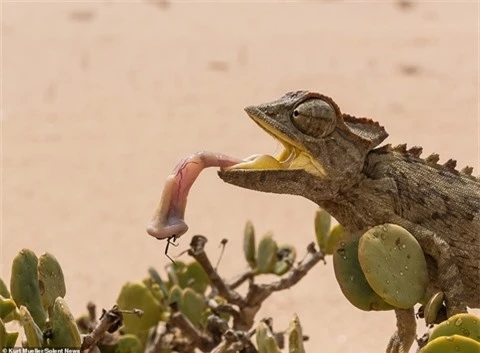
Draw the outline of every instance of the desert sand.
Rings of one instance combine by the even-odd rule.
[[[355,2],[341,1],[307,2],[245,1],[239,2],[47,1],[4,1],[2,6],[2,180],[1,277],[9,282],[11,260],[22,247],[55,254],[63,266],[67,284],[67,300],[74,314],[82,313],[88,300],[92,300],[101,308],[113,305],[123,283],[143,279],[149,265],[161,270],[168,261],[163,254],[164,244],[147,235],[145,228],[158,201],[165,179],[180,158],[200,150],[217,151],[238,157],[278,151],[280,146],[262,131],[242,112],[245,106],[272,100],[291,90],[310,89],[333,97],[344,112],[373,118],[385,126],[390,135],[388,142],[423,146],[425,154],[438,152],[442,161],[457,158],[459,167],[479,165],[479,4],[475,1],[412,2],[411,6],[399,6],[397,2]],[[203,172],[191,191],[186,217],[190,228],[172,254],[185,250],[193,233],[209,236],[208,250],[214,260],[218,257],[220,239],[230,239],[220,266],[221,276],[230,277],[247,268],[240,249],[245,220],[252,220],[259,234],[272,230],[278,242],[295,244],[302,255],[306,244],[314,239],[313,220],[316,205],[298,197],[257,193],[222,183],[213,169]],[[326,265],[318,265],[298,286],[273,296],[262,309],[259,317],[273,316],[276,329],[284,328],[294,312],[298,314],[309,338],[307,352],[382,353],[396,325],[392,312],[363,312],[351,306],[341,293],[334,277],[331,258]],[[419,321],[420,334],[426,327]]]

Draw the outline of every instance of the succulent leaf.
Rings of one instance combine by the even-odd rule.
[[[289,353],[306,353],[303,343],[303,335],[302,330],[298,316],[295,314],[293,318],[290,323],[288,331],[289,343]]]
[[[22,249],[13,260],[10,287],[11,291],[11,295],[17,306],[23,305],[27,308],[34,320],[41,329],[43,328],[47,318],[47,315],[42,304],[39,286],[37,269],[38,263],[38,259],[34,252],[28,249]]]
[[[386,303],[370,286],[361,268],[358,257],[358,237],[352,235],[340,243],[333,255],[334,273],[341,290],[344,295],[351,304],[360,309],[366,311],[376,310],[377,311],[394,309],[391,305]]]
[[[183,273],[186,266],[185,262],[179,261],[174,262],[176,263],[170,263],[165,266],[165,270],[166,270],[169,281],[169,288],[170,288],[174,285],[180,285],[180,283],[178,275],[179,273]]]
[[[429,342],[430,342],[441,336],[450,336],[457,335],[464,336],[468,338],[472,339],[480,343],[480,318],[472,314],[465,313],[461,313],[450,317],[449,319],[436,326],[431,333],[429,338]]]
[[[207,288],[210,283],[210,280],[207,274],[200,264],[196,261],[193,261],[185,267],[183,272],[179,274],[179,280],[181,288],[190,288],[198,293],[203,294]]]
[[[10,298],[11,296],[7,286],[4,281],[0,278],[0,295],[4,297],[5,298]]]
[[[424,311],[424,315],[425,321],[427,325],[431,325],[437,323],[437,318],[440,311],[443,305],[444,296],[443,292],[439,291],[432,296],[425,306]]]
[[[140,341],[137,337],[137,336],[130,334],[126,334],[128,335],[122,335],[119,340],[117,344],[115,349],[115,353],[138,353],[142,352],[142,345]]]
[[[127,282],[122,288],[118,298],[117,303],[120,309],[125,310],[140,309],[145,313],[140,317],[133,315],[124,315],[123,320],[125,332],[135,334],[147,330],[156,324],[160,319],[164,308],[160,302],[156,299],[150,290],[146,287],[144,283],[137,283]]]
[[[476,341],[470,338],[464,336],[458,335],[451,336],[441,336],[431,341],[424,347],[420,351],[420,353],[445,353],[449,352],[462,353],[476,353],[480,352],[480,344]]]
[[[336,225],[331,231],[328,237],[327,244],[325,250],[325,254],[332,255],[337,247],[338,247],[342,240],[344,240],[348,235],[345,229],[340,225]]]
[[[15,347],[15,344],[19,334],[18,332],[7,332],[5,325],[5,324],[0,318],[0,349],[7,348],[11,348]]]
[[[65,300],[61,297],[57,297],[54,303],[51,320],[52,326],[52,338],[48,340],[51,347],[64,348],[66,347],[79,349],[82,343],[80,333],[75,320]]]
[[[257,328],[256,333],[256,338],[258,349],[258,353],[282,353],[278,346],[274,336],[269,327],[264,322],[260,322]]]
[[[10,348],[16,347],[15,346],[16,342],[19,336],[19,332],[6,332],[5,339],[5,347]]]
[[[151,267],[148,270],[148,272],[154,283],[155,282],[159,286],[162,292],[164,297],[168,296],[168,289],[165,283],[155,268]]]
[[[243,247],[244,255],[247,262],[252,269],[256,268],[256,263],[255,234],[254,227],[251,221],[247,221],[244,232]]]
[[[15,303],[12,299],[8,298],[4,298],[4,297],[0,295],[0,319],[4,320],[6,317],[16,310],[16,308],[17,308]]]
[[[50,315],[52,311],[55,301],[57,297],[64,297],[66,293],[66,288],[62,269],[56,258],[51,253],[45,253],[38,258],[38,277],[40,293],[43,306]]]
[[[359,241],[358,256],[361,268],[369,284],[376,293],[388,303],[396,307],[406,309],[412,307],[424,297],[425,292],[428,281],[428,274],[426,262],[423,251],[415,237],[402,227],[392,224],[385,224],[372,228],[362,235]]]
[[[321,209],[316,212],[315,217],[314,224],[315,228],[315,232],[318,246],[324,252],[326,251],[328,240],[331,224],[331,217],[325,210]]]
[[[275,264],[272,272],[277,275],[280,276],[286,273],[292,268],[296,258],[296,250],[293,246],[289,245],[283,245],[278,248],[277,253],[277,260]]]
[[[22,305],[19,309],[21,323],[24,329],[26,339],[28,348],[42,348],[44,345],[43,333],[36,323],[28,310],[28,308]]]
[[[259,243],[258,248],[257,266],[256,271],[259,273],[269,273],[273,271],[275,264],[277,260],[277,254],[278,248],[276,243],[273,239],[273,236],[270,232],[263,236]]]
[[[180,306],[181,305],[182,297],[182,289],[177,285],[171,287],[169,296],[169,300],[168,302],[169,304],[176,303]]]
[[[183,314],[197,327],[201,327],[205,325],[204,318],[205,318],[204,314],[207,309],[207,306],[205,302],[204,297],[193,290],[189,288],[185,288],[182,293],[182,297],[180,305],[180,309]]]

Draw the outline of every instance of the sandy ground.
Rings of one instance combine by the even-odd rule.
[[[78,2],[71,1],[29,2],[3,2],[2,198],[1,277],[9,281],[12,257],[23,247],[54,253],[63,265],[68,287],[67,299],[74,313],[82,312],[87,301],[92,299],[100,306],[111,307],[124,281],[141,279],[150,265],[160,269],[169,261],[163,256],[164,245],[147,236],[144,229],[161,192],[164,180],[180,158],[199,150],[212,150],[240,157],[256,153],[273,153],[280,148],[247,118],[242,107],[274,99],[290,90],[309,89],[333,96],[344,112],[372,117],[385,125],[390,135],[389,142],[423,146],[425,153],[438,152],[443,161],[455,156],[461,168],[467,164],[479,168],[478,92],[479,8],[477,1],[416,3],[404,9],[393,3],[363,2],[189,2],[159,3],[102,1]],[[260,234],[272,229],[278,241],[295,244],[300,250],[313,239],[314,204],[298,197],[261,194],[224,184],[212,169],[201,175],[190,196],[187,217],[191,229],[175,252],[185,249],[192,234],[200,233],[210,237],[209,250],[215,260],[222,237],[230,239],[220,270],[228,278],[246,267],[240,251],[244,222],[251,218]],[[297,286],[271,298],[263,308],[260,316],[274,316],[277,329],[285,327],[293,312],[298,313],[309,339],[308,352],[382,352],[394,327],[393,313],[368,313],[357,310],[344,299],[333,276],[331,260],[326,266],[319,265]]]

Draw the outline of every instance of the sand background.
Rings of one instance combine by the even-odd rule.
[[[309,89],[332,96],[344,112],[378,119],[390,134],[389,142],[424,146],[424,153],[439,152],[442,162],[454,156],[462,167],[467,164],[479,168],[479,55],[479,2],[419,2],[402,8],[395,2],[186,2],[160,3],[103,1],[79,2],[68,1],[35,2],[3,1],[2,10],[2,190],[1,277],[9,282],[12,257],[23,247],[54,253],[63,265],[67,283],[67,300],[74,314],[82,312],[90,299],[102,307],[111,307],[124,281],[142,279],[151,264],[161,270],[168,261],[163,255],[164,245],[148,236],[144,230],[162,190],[164,180],[180,158],[199,150],[211,150],[242,157],[255,153],[276,153],[281,147],[248,119],[242,107],[275,99],[290,90]],[[251,219],[260,234],[272,229],[278,242],[294,243],[301,251],[313,238],[313,216],[317,206],[297,197],[256,193],[224,184],[211,169],[201,175],[190,195],[186,218],[191,228],[173,254],[186,248],[191,235],[199,233],[209,236],[209,253],[216,259],[221,238],[230,239],[219,271],[228,278],[246,267],[240,251],[244,221]],[[393,313],[365,313],[351,306],[341,295],[330,263],[317,266],[298,286],[273,296],[263,307],[260,316],[274,316],[276,329],[284,328],[294,311],[300,316],[306,334],[311,337],[307,345],[308,352],[383,352],[394,325]]]

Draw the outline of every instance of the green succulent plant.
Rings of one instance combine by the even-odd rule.
[[[424,308],[424,317],[426,325],[431,325],[436,323],[441,318],[439,317],[442,310],[442,308],[444,312],[444,316],[446,316],[446,309],[443,304],[444,298],[444,293],[440,291],[431,296]]]
[[[257,264],[256,259],[256,253],[255,234],[254,227],[251,221],[247,221],[246,225],[245,225],[243,245],[244,255],[247,262],[251,268],[256,268]]]
[[[124,326],[123,330],[127,333],[136,334],[147,330],[156,324],[163,318],[162,315],[166,310],[162,302],[157,299],[149,288],[142,282],[127,282],[122,288],[118,297],[117,302],[118,306],[123,310],[139,309],[145,313],[141,317],[133,315],[125,316],[123,322]]]
[[[0,319],[4,320],[4,322],[9,322],[8,318],[12,318],[14,313],[17,308],[15,302],[10,298],[6,298],[0,295]]]
[[[244,232],[243,252],[250,269],[231,282],[224,281],[209,262],[194,256],[198,261],[187,262],[177,261],[166,266],[164,278],[153,268],[149,268],[147,277],[138,282],[128,282],[121,288],[115,308],[118,322],[108,330],[96,344],[101,353],[142,353],[155,341],[155,351],[161,353],[184,352],[193,353],[198,340],[203,346],[202,350],[218,353],[232,352],[246,342],[252,346],[251,340],[256,340],[259,353],[279,353],[283,350],[289,353],[306,353],[301,324],[296,314],[292,319],[286,333],[288,341],[285,346],[279,333],[273,333],[270,320],[261,320],[253,335],[254,316],[260,308],[262,296],[268,296],[271,292],[262,292],[266,287],[254,283],[255,276],[266,274],[282,276],[294,267],[297,253],[293,245],[278,245],[270,231],[256,241],[253,223],[247,222]],[[397,308],[410,308],[418,302],[424,304],[425,321],[429,326],[438,323],[445,314],[443,293],[425,293],[428,279],[424,254],[415,238],[403,228],[388,224],[374,227],[363,234],[352,234],[338,225],[332,228],[330,215],[320,209],[315,216],[315,234],[321,253],[309,245],[307,258],[319,260],[326,254],[332,254],[336,278],[344,295],[353,305],[362,310],[391,310]],[[63,347],[80,348],[91,335],[92,328],[100,324],[106,312],[98,319],[90,312],[75,321],[65,299],[67,293],[62,268],[54,256],[47,252],[38,258],[32,250],[22,249],[13,261],[10,288],[0,279],[0,348],[15,346],[19,332],[6,332],[5,323],[17,319],[23,327],[25,340],[22,344],[30,348],[58,348]],[[422,348],[421,353],[457,352],[478,353],[480,349],[480,320],[472,314],[458,314],[434,327],[426,346]],[[253,291],[244,297],[235,290],[248,280]],[[285,285],[292,275],[272,283],[271,288]],[[300,271],[305,261],[299,264],[290,274]],[[184,323],[185,327],[174,327],[178,319]],[[252,315],[251,321],[243,321],[243,315]],[[249,295],[256,300],[251,305]],[[125,315],[130,312],[144,315]],[[166,341],[157,341],[162,336]]]
[[[423,251],[418,242],[408,231],[398,225],[384,224],[370,229],[360,237],[358,248],[358,259],[363,272],[369,284],[375,292],[389,304],[399,308],[410,308],[420,301],[424,296],[428,280],[428,274],[426,262]]]
[[[420,353],[447,353],[451,352],[460,353],[478,353],[480,350],[480,344],[476,341],[467,337],[459,335],[454,335],[450,336],[442,336],[435,339],[431,341],[424,347],[420,351]]]
[[[64,298],[66,294],[66,286],[62,269],[56,258],[51,253],[45,253],[38,258],[38,281],[42,304],[44,308],[50,316],[52,313],[55,301],[58,297]]]
[[[327,247],[331,224],[331,216],[327,212],[321,209],[316,212],[314,222],[315,232],[317,240],[317,243],[320,249],[325,252]]]
[[[350,236],[349,238],[342,241],[333,254],[333,263],[335,276],[342,292],[352,305],[364,311],[378,310],[391,310],[395,308],[388,303],[372,289],[363,272],[358,257],[358,248],[359,240],[358,236]]]
[[[17,332],[8,332],[5,326],[5,323],[0,318],[0,349],[6,348],[10,348],[14,347],[16,342],[19,335],[19,333]]]
[[[0,278],[0,295],[5,298],[11,298],[10,293],[7,286],[4,281]]]
[[[280,349],[273,333],[267,324],[262,320],[257,327],[256,332],[256,340],[258,349],[258,353],[281,353]]]
[[[247,222],[245,227],[243,243],[244,257],[252,270],[254,275],[265,274],[274,274],[280,276],[289,271],[292,267],[296,258],[296,249],[291,245],[287,244],[279,246],[273,238],[273,234],[269,231],[261,238],[257,250],[255,240],[255,233],[253,225],[251,222]]]
[[[24,343],[24,347],[33,348],[60,347],[80,348],[81,342],[81,336],[75,320],[63,298],[66,293],[66,288],[63,274],[60,264],[53,255],[46,253],[38,258],[31,249],[22,249],[13,260],[10,285],[10,292],[2,280],[0,284],[0,309],[2,319],[13,320],[18,320],[23,327],[26,339]]]
[[[445,321],[436,326],[431,333],[429,338],[429,342],[433,341],[439,337],[446,336],[450,336],[457,335],[466,337],[470,339],[474,340],[480,344],[480,318],[472,314],[466,313],[463,313],[452,316]]]
[[[316,212],[314,221],[314,225],[317,243],[319,247],[322,252],[328,255],[332,255],[343,239],[347,238],[349,235],[347,231],[340,225],[335,225],[332,229],[331,226],[332,223],[331,216],[325,211],[321,209]]]
[[[287,331],[288,337],[288,341],[289,353],[306,353],[303,342],[303,337],[302,328],[298,316],[295,314],[290,323],[289,327]]]
[[[38,271],[38,259],[34,252],[28,249],[22,249],[13,260],[10,285],[10,290],[12,298],[18,307],[25,306],[28,310],[36,324],[42,329],[44,328],[47,318],[47,313],[43,307],[39,284]]]
[[[38,326],[28,310],[28,308],[22,305],[19,309],[20,313],[21,323],[24,329],[25,334],[26,338],[26,342],[27,348],[41,348],[45,346],[44,343],[45,343],[42,330]]]

